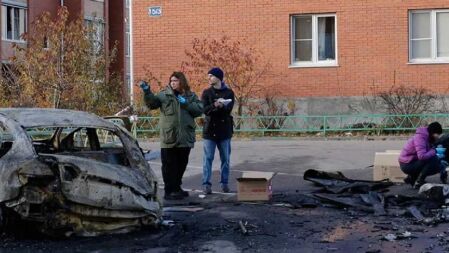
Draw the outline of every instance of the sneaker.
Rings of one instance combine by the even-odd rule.
[[[212,194],[212,192],[211,185],[204,185],[203,188],[203,192],[206,194]]]
[[[173,192],[169,194],[165,194],[164,197],[165,200],[180,200],[184,198],[183,194],[179,192]]]
[[[227,184],[223,184],[225,185],[222,185],[222,191],[225,193],[229,193],[230,191],[230,190]]]

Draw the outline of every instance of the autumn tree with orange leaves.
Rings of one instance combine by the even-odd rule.
[[[92,25],[87,25],[81,17],[74,20],[69,19],[67,8],[63,7],[58,10],[57,17],[52,17],[47,11],[34,21],[31,32],[22,36],[27,42],[27,47],[14,46],[15,54],[8,69],[3,68],[3,77],[0,83],[1,87],[0,102],[3,106],[28,107],[44,107],[74,109],[94,112],[100,114],[108,114],[116,111],[124,105],[121,92],[121,85],[119,76],[108,71],[111,62],[115,59],[116,49],[106,50],[103,45],[92,39],[92,35],[96,32],[96,27]]]
[[[262,80],[268,75],[271,68],[271,64],[263,59],[261,53],[254,48],[246,46],[239,41],[235,41],[226,36],[219,39],[195,39],[193,40],[191,49],[186,50],[187,60],[182,63],[182,70],[186,73],[189,78],[191,85],[195,91],[201,92],[206,82],[207,84],[206,75],[207,71],[212,67],[217,66],[221,68],[225,71],[225,78],[226,84],[232,88],[236,96],[237,108],[237,115],[241,116],[243,113],[243,108],[248,105],[249,100],[259,96],[266,86]]]

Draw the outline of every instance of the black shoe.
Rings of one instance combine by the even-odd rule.
[[[416,189],[420,189],[421,186],[427,183],[426,182],[425,180],[418,180],[414,183],[413,188]]]
[[[404,178],[404,182],[407,184],[411,184],[409,185],[413,186],[415,182],[415,180],[412,176],[408,175],[406,176],[408,177]]]
[[[446,173],[441,173],[440,176],[440,180],[442,184],[447,184],[448,176],[448,174]]]
[[[189,196],[189,192],[184,190],[180,188],[177,192],[179,193],[184,197],[188,197]]]
[[[173,192],[169,194],[167,194],[169,195],[165,194],[164,199],[167,200],[180,200],[184,198],[185,197],[181,194],[183,193],[177,192]]]
[[[424,184],[426,183],[425,179],[426,177],[422,175],[424,174],[419,174],[419,175],[416,180],[415,185],[414,183],[413,188],[418,189]]]

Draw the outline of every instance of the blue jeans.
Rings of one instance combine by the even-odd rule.
[[[214,158],[215,153],[215,149],[218,148],[220,156],[221,164],[221,179],[220,183],[223,185],[227,185],[228,183],[230,165],[231,143],[231,139],[227,139],[218,141],[208,139],[204,139],[203,144],[204,153],[203,160],[203,176],[202,185],[211,185],[212,165]]]

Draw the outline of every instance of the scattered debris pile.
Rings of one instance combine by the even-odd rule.
[[[309,197],[308,203],[311,198],[317,200],[322,204],[333,206],[339,208],[347,208],[365,212],[372,213],[376,216],[407,216],[415,218],[417,223],[428,225],[436,225],[440,223],[449,222],[449,207],[445,206],[449,203],[449,185],[437,184],[426,184],[421,187],[418,194],[409,195],[395,194],[391,193],[390,189],[394,184],[387,180],[377,181],[356,180],[347,178],[340,172],[326,172],[314,170],[307,170],[304,175],[304,180],[309,181],[322,188]]]

